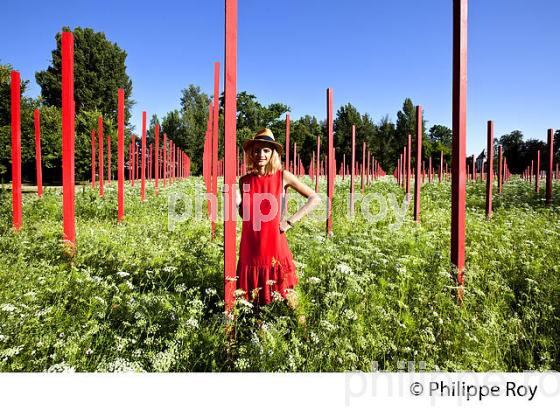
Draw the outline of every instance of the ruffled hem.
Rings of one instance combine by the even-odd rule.
[[[245,291],[244,297],[249,301],[257,305],[267,304],[272,303],[274,292],[277,292],[281,298],[285,298],[288,290],[293,289],[298,282],[295,265],[290,257],[282,260],[276,260],[274,257],[271,264],[259,265],[238,264],[237,271],[237,289],[241,289]]]

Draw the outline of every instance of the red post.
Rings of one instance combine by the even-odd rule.
[[[554,152],[554,141],[553,143],[554,129],[548,129],[547,141],[548,145],[548,168],[546,176],[546,204],[549,205],[552,203],[552,182],[553,174]]]
[[[224,290],[226,311],[230,310],[234,302],[234,293],[236,286],[236,220],[237,212],[235,206],[235,167],[236,129],[236,114],[237,110],[236,101],[237,34],[237,0],[226,0],[225,21],[225,56],[224,79],[224,139],[225,169],[224,182],[229,189],[230,194],[225,196],[225,208],[231,210],[230,217],[224,219]],[[218,89],[216,83],[214,91]]]
[[[104,174],[103,151],[103,120],[100,115],[98,118],[98,134],[99,142],[98,146],[99,152],[99,175],[100,189],[99,193],[100,197],[104,197]]]
[[[38,108],[34,112],[35,139],[35,144],[36,166],[36,177],[37,183],[38,197],[41,198],[42,196],[42,170],[41,153],[40,130],[40,112]]]
[[[297,176],[298,175],[298,171],[296,166],[297,150],[297,143],[294,143],[293,146],[293,155],[292,170],[295,176]]]
[[[124,171],[124,116],[125,118],[124,109],[124,89],[120,88],[118,90],[118,165],[118,221],[121,222],[124,218],[124,179],[125,178]]]
[[[486,190],[486,216],[489,220],[491,217],[493,212],[492,207],[492,199],[493,177],[493,168],[494,146],[493,136],[494,130],[494,126],[493,121],[488,121],[487,126],[487,167]]]
[[[316,160],[317,168],[315,174],[315,178],[316,182],[315,187],[315,191],[318,192],[319,190],[319,179],[321,166],[320,163],[320,136],[317,136]]]
[[[286,112],[286,141],[285,146],[286,144],[285,151],[285,160],[286,162],[285,167],[289,172],[290,170],[290,114]]]
[[[501,145],[499,147],[498,162],[499,160],[498,169],[498,187],[500,195],[502,193],[503,183],[503,174],[504,176],[503,168],[504,170],[503,163],[503,149]]]
[[[163,177],[164,187],[166,187],[167,180],[168,176],[168,169],[167,148],[167,137],[166,133],[164,133],[163,138]]]
[[[414,218],[417,223],[421,222],[420,221],[420,200],[421,178],[422,149],[422,107],[417,105],[416,110],[416,168],[415,189],[414,212]]]
[[[361,172],[361,192],[363,195],[364,191],[364,183],[365,163],[364,159],[365,159],[366,146],[365,142],[363,142],[362,147],[362,153]]]
[[[63,175],[63,211],[64,241],[74,249],[76,245],[75,216],[75,205],[74,200],[75,192],[74,159],[74,129],[75,121],[74,117],[75,113],[74,108],[74,41],[72,32],[62,32],[62,48],[61,52],[62,62],[62,83],[61,87],[62,95],[62,153]]]
[[[108,182],[110,185],[111,179],[111,138],[109,134],[107,137],[107,151],[108,158],[107,156],[108,164]]]
[[[145,182],[146,174],[145,176],[146,164],[146,113],[144,110],[142,113],[142,142],[141,148],[142,152],[141,153],[142,157],[141,170],[141,190],[140,194],[141,198],[141,202],[145,200]]]
[[[453,102],[452,121],[453,134],[452,151],[452,202],[451,235],[451,261],[457,270],[458,295],[458,302],[462,302],[463,295],[465,251],[465,222],[466,200],[466,175],[465,171],[466,159],[466,135],[467,58],[468,0],[454,0],[453,5],[453,89],[452,98]]]
[[[540,150],[537,150],[536,170],[535,175],[535,192],[538,193],[540,192],[540,169],[541,171],[540,162]]]
[[[217,199],[218,171],[218,142],[219,98],[219,78],[220,66],[219,62],[214,62],[214,87],[213,110],[212,145],[212,193]],[[217,209],[213,205],[212,210],[211,228],[212,230],[212,239],[215,239],[216,229]]]
[[[152,181],[152,177],[153,161],[153,156],[152,143],[150,143],[149,148],[148,167],[148,178],[150,182]]]
[[[159,125],[160,124],[156,123],[155,128],[155,193],[156,197],[158,195],[159,179],[159,129]]]
[[[131,138],[132,158],[132,165],[131,163],[132,169],[132,175],[131,186],[134,187],[134,183],[136,179],[136,151],[135,135],[131,133]]]
[[[406,165],[406,196],[407,200],[410,200],[410,187],[411,167],[411,161],[412,145],[411,136],[412,135],[408,134],[407,144]]]
[[[20,72],[12,70],[11,73],[11,122],[12,144],[12,208],[13,226],[16,231],[22,229],[22,199],[21,176],[21,125],[20,102]]]
[[[327,161],[328,172],[327,179],[327,222],[326,226],[327,236],[332,236],[332,203],[334,195],[335,169],[336,166],[334,158],[333,123],[333,88],[327,88],[327,118],[328,140],[328,147],[327,152],[328,156]]]
[[[95,188],[96,180],[96,150],[95,135],[95,131],[96,130],[92,129],[91,136],[91,150],[92,154],[91,163],[91,171],[92,175],[91,178],[91,183],[92,189]]]
[[[350,198],[351,216],[355,215],[354,214],[354,197],[355,189],[354,185],[355,185],[354,181],[355,177],[355,146],[356,126],[352,124],[352,142],[351,165],[351,169],[350,192]]]

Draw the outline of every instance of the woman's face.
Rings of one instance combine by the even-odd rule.
[[[252,150],[252,155],[253,161],[256,166],[265,166],[270,160],[272,155],[273,149],[268,145],[260,143],[254,143]]]

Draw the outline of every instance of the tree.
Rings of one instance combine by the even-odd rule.
[[[498,142],[502,146],[504,158],[507,158],[508,166],[511,173],[521,173],[525,167],[523,156],[524,147],[523,134],[520,130],[515,130],[510,133],[501,136]]]
[[[132,83],[126,72],[125,62],[127,54],[115,43],[110,42],[102,32],[96,32],[90,28],[77,27],[73,30],[74,40],[74,70],[75,106],[77,115],[82,111],[97,111],[103,114],[104,118],[111,118],[116,124],[117,118],[117,88],[124,88],[125,94],[125,122],[130,118],[130,109],[135,102],[131,99]],[[56,40],[57,47],[53,50],[51,63],[46,70],[37,72],[34,77],[41,88],[41,95],[45,104],[61,108],[61,33],[56,33]],[[61,31],[70,31],[69,27],[63,27]]]
[[[452,130],[446,126],[436,124],[429,129],[428,136],[429,143],[431,146],[430,152],[437,158],[435,159],[439,158],[439,153],[443,152],[445,162],[450,163],[452,154]]]

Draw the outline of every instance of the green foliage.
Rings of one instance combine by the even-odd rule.
[[[395,220],[394,210],[388,209],[386,218],[370,224],[359,211],[353,220],[346,217],[348,181],[338,180],[333,204],[334,236],[326,240],[323,221],[308,217],[286,234],[297,266],[299,307],[294,311],[278,300],[256,312],[250,303],[238,298],[231,336],[227,336],[223,313],[223,224],[217,223],[217,239],[211,240],[209,220],[188,219],[171,231],[167,229],[167,194],[177,191],[192,195],[202,187],[200,178],[192,178],[161,190],[157,198],[149,184],[146,203],[139,202],[139,187],[125,189],[125,223],[116,224],[116,184],[107,186],[104,200],[87,187],[76,192],[78,254],[71,262],[63,256],[61,241],[61,191],[47,187],[43,200],[24,194],[24,229],[16,234],[11,228],[8,194],[0,191],[0,356],[0,371],[370,371],[375,362],[381,369],[397,371],[399,361],[425,362],[426,370],[453,371],[487,371],[560,370],[560,274],[556,256],[560,253],[560,200],[546,208],[530,184],[515,178],[505,184],[503,195],[495,196],[493,220],[486,221],[484,205],[484,183],[467,183],[467,258],[465,300],[460,308],[454,300],[449,261],[450,183],[423,185],[421,224],[413,222],[410,209],[400,229],[389,228]],[[399,204],[404,194],[390,177],[366,186],[366,193],[394,194]],[[291,214],[299,204],[289,202]],[[323,179],[319,187],[323,193],[326,186]]]
[[[74,88],[76,115],[83,111],[97,111],[103,113],[103,116],[117,122],[117,108],[118,88],[123,88],[125,92],[125,122],[130,118],[130,109],[135,102],[131,99],[132,89],[132,82],[126,72],[126,52],[115,43],[110,42],[103,32],[96,32],[90,28],[77,27],[72,30],[74,37]],[[56,33],[56,48],[52,52],[52,59],[48,68],[35,74],[36,80],[41,88],[41,95],[45,104],[61,108],[61,33]],[[71,31],[69,27],[63,27],[61,31]]]

